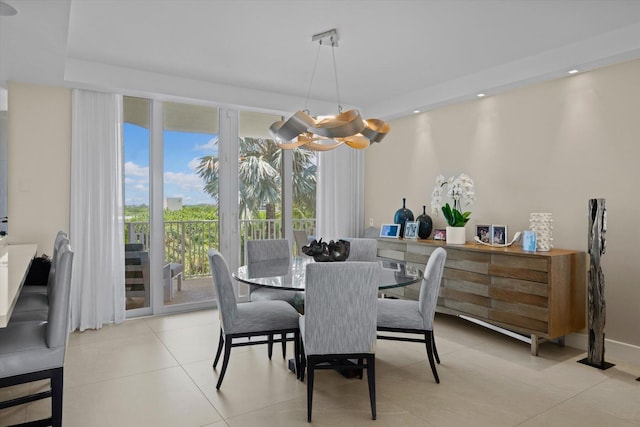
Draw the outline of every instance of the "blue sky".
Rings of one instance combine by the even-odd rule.
[[[204,185],[203,180],[194,172],[200,157],[208,155],[217,155],[216,135],[209,134],[169,131],[164,131],[164,197],[181,197],[184,205],[188,205],[205,203],[209,205],[216,202],[202,190]],[[124,123],[124,145],[125,205],[132,205],[149,204],[149,129],[128,123]]]

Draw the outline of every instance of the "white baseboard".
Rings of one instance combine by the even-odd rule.
[[[605,361],[616,364],[622,363],[631,365],[640,366],[640,346],[637,346],[622,342],[608,339],[605,339]],[[565,345],[582,350],[586,353],[588,348],[588,338],[587,334],[573,333],[565,337]]]

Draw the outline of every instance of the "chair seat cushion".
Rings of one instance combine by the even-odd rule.
[[[295,302],[296,291],[274,289],[266,288],[257,288],[251,292],[250,297],[252,302],[267,301],[279,300],[287,302],[293,306]]]
[[[15,305],[14,312],[19,312],[41,310],[48,310],[49,306],[49,302],[47,294],[31,293],[25,294],[21,293]]]
[[[425,328],[424,320],[419,310],[418,301],[393,299],[378,299],[378,303],[377,326],[379,327],[424,330]]]
[[[65,350],[64,346],[49,348],[45,338],[47,326],[47,322],[35,322],[20,322],[11,324],[5,328],[0,329],[0,377],[5,378],[27,373],[56,368],[63,366]]]
[[[241,303],[237,305],[237,317],[233,320],[233,324],[230,328],[223,330],[227,334],[236,334],[289,329],[297,329],[299,314],[290,304],[284,301],[254,301],[246,303]]]

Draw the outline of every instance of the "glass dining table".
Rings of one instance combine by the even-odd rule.
[[[304,291],[305,285],[307,264],[315,262],[311,257],[301,257],[297,256],[289,259],[271,260],[263,262],[257,262],[239,267],[237,271],[232,274],[235,279],[246,284],[267,288],[295,291]],[[378,277],[378,289],[382,291],[386,289],[407,286],[421,281],[426,266],[408,262],[379,257],[376,261],[381,265],[381,272]]]

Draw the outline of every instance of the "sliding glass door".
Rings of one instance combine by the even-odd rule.
[[[150,155],[151,133],[151,102],[147,99],[128,97],[123,97],[123,104],[124,126],[123,124],[124,160],[123,170],[124,176],[124,194],[125,250],[125,282],[126,310],[131,313],[146,314],[151,313],[150,246]]]
[[[163,102],[163,211],[164,257],[162,265],[163,306],[169,306],[213,302],[214,296],[207,255],[208,248],[219,248],[219,232],[218,179],[210,179],[217,174],[219,165],[218,156],[218,108],[214,107]]]
[[[208,248],[221,250],[232,270],[244,262],[244,243],[250,239],[269,239],[288,238],[293,242],[293,229],[302,229],[310,235],[315,232],[315,154],[304,150],[281,150],[268,134],[269,125],[279,119],[278,115],[236,110],[211,106],[124,97],[124,173],[127,315],[134,316],[212,306],[215,300],[207,256]],[[237,293],[240,299],[246,298],[247,290],[240,286]]]

